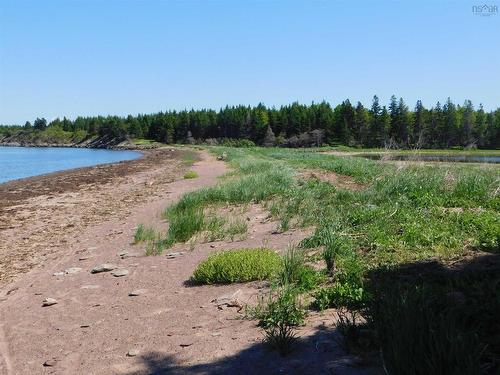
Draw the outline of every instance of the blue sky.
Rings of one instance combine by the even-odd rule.
[[[487,110],[500,107],[500,14],[484,17],[473,15],[471,1],[438,2],[432,1],[394,2],[387,1],[345,2],[330,1],[224,0],[145,1],[129,0],[32,0],[0,0],[0,123],[20,123],[41,116],[51,119],[64,116],[150,113],[163,110],[207,107],[217,109],[228,104],[253,104],[280,105],[298,101],[302,103],[325,100],[335,105],[346,98],[369,105],[375,93],[385,105],[392,94],[403,97],[412,108],[419,98],[429,107],[449,96],[458,104],[469,98],[477,105],[482,102]]]

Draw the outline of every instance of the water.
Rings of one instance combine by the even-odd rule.
[[[0,147],[0,183],[12,180],[64,170],[81,167],[86,167],[95,165],[135,159],[139,157],[141,153],[133,151],[119,151],[99,149],[61,148],[41,148],[19,147]]]
[[[389,155],[383,154],[377,154],[358,154],[354,156],[375,160],[380,160],[382,157],[386,160],[399,160],[438,162],[454,162],[477,163],[491,163],[496,164],[500,163],[500,156],[490,155],[467,155],[423,154],[393,154]]]

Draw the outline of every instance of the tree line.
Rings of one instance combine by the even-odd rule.
[[[296,102],[285,106],[269,108],[262,104],[255,106],[228,106],[217,111],[211,109],[172,111],[123,117],[111,116],[78,117],[74,120],[57,118],[49,123],[41,117],[15,129],[26,132],[46,131],[49,127],[67,132],[76,132],[87,137],[96,136],[118,138],[146,138],[166,143],[188,143],[203,142],[212,143],[222,139],[239,140],[244,143],[271,146],[275,145],[293,147],[319,146],[325,144],[340,144],[358,147],[443,148],[460,147],[498,148],[500,144],[500,109],[486,113],[481,104],[476,110],[469,99],[462,105],[456,105],[449,99],[442,105],[439,101],[434,107],[425,108],[420,100],[411,111],[402,98],[391,97],[389,106],[381,105],[378,97],[374,95],[370,108],[359,102],[354,105],[347,99],[335,107],[326,102],[304,105]],[[0,134],[8,129],[12,128],[0,127]]]

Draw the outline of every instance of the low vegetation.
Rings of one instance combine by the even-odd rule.
[[[184,174],[184,179],[193,179],[198,177],[198,174],[194,171],[189,171]]]
[[[243,249],[219,252],[210,256],[204,261],[200,263],[194,272],[192,279],[195,283],[204,284],[220,284],[270,279],[278,272],[281,266],[280,256],[273,251],[268,249],[258,249]]]
[[[185,194],[181,200],[167,209],[164,215],[169,222],[168,232],[160,241],[166,246],[191,240],[208,231],[214,234],[225,225],[225,218],[218,213],[217,208],[258,203],[263,206],[278,223],[276,230],[283,231],[299,227],[314,227],[314,233],[302,241],[298,247],[285,250],[278,266],[264,278],[270,281],[271,291],[258,306],[249,310],[249,316],[259,319],[269,343],[283,353],[291,350],[296,326],[302,321],[308,309],[344,308],[365,323],[362,329],[355,320],[344,319],[343,329],[352,338],[364,336],[358,332],[369,332],[362,345],[349,345],[366,350],[381,350],[383,365],[391,374],[418,374],[442,372],[439,363],[446,363],[449,368],[467,369],[464,373],[494,373],[500,364],[493,359],[498,348],[499,326],[487,317],[497,315],[500,289],[497,278],[490,279],[491,286],[477,281],[477,273],[454,284],[447,278],[412,280],[402,284],[395,274],[409,265],[425,265],[430,259],[443,265],[486,252],[498,255],[500,244],[500,176],[497,166],[434,164],[392,164],[352,157],[340,157],[319,153],[313,150],[297,150],[270,148],[239,148],[215,147],[211,150],[218,155],[224,154],[234,170],[216,186]],[[345,176],[361,185],[353,190],[300,172],[308,169],[335,174],[336,180]],[[228,277],[200,278],[199,282],[236,282],[250,279],[242,270]],[[474,303],[477,308],[467,308],[457,299],[443,307],[441,303],[458,290]],[[320,271],[310,265],[323,261]],[[466,318],[467,322],[474,322],[472,328],[460,319]],[[484,329],[484,321],[488,322],[490,330]],[[412,366],[404,368],[405,360]]]
[[[134,237],[134,243],[137,244],[142,242],[153,241],[156,237],[156,233],[154,229],[153,228],[149,228],[145,226],[141,223],[136,229],[136,231]]]

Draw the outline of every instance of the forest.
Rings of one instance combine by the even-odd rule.
[[[464,147],[471,148],[498,148],[500,144],[500,108],[486,113],[481,104],[477,109],[468,99],[463,105],[456,105],[448,98],[442,105],[439,101],[434,107],[425,108],[420,100],[411,110],[402,98],[391,97],[388,106],[381,104],[378,97],[374,95],[370,108],[359,102],[354,105],[347,99],[333,108],[327,101],[305,105],[295,102],[289,105],[278,107],[266,107],[263,103],[256,106],[227,106],[217,111],[211,109],[170,111],[148,114],[129,115],[125,117],[111,116],[78,117],[74,120],[57,118],[49,122],[43,118],[38,118],[32,123],[28,121],[23,125],[9,126],[0,126],[0,136],[51,134],[57,139],[80,141],[90,137],[109,137],[118,139],[133,138],[145,138],[165,143],[205,143],[214,144],[227,139],[233,140],[234,145],[253,145],[295,147],[303,147],[340,144],[355,147],[438,148]]]

